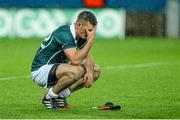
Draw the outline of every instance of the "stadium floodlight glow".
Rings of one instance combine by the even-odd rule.
[[[83,0],[84,6],[86,7],[97,8],[101,8],[105,6],[105,1],[103,0]]]

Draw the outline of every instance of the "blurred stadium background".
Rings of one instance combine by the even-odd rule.
[[[0,88],[0,118],[21,118],[25,119],[32,118],[104,118],[108,119],[113,118],[180,118],[180,78],[179,74],[180,70],[180,6],[180,0],[38,0],[0,0]],[[40,102],[42,95],[46,90],[37,86],[31,81],[30,75],[31,63],[35,53],[43,39],[53,30],[63,24],[71,24],[76,19],[78,12],[85,9],[93,11],[97,15],[98,23],[97,40],[92,50],[95,60],[102,68],[102,76],[92,89],[86,89],[74,94],[69,100],[73,107],[73,109],[66,111],[52,111],[44,109]],[[99,111],[90,108],[97,107],[109,101],[122,105],[122,110],[113,112],[111,111]]]
[[[49,32],[58,26],[62,24],[66,24],[70,23],[75,19],[76,15],[81,9],[88,8],[93,8],[92,10],[97,14],[99,25],[98,35],[105,38],[131,36],[157,36],[180,37],[180,5],[179,0],[153,0],[149,1],[143,0],[98,0],[93,1],[79,0],[69,0],[68,2],[65,0],[55,0],[49,1],[45,0],[41,1],[27,0],[23,1],[19,0],[0,0],[0,31],[1,29],[0,37],[8,37],[12,38],[17,37],[42,37],[46,36]]]

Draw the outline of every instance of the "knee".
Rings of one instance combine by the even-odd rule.
[[[94,80],[97,80],[99,77],[101,73],[101,69],[99,65],[95,65],[94,70]]]
[[[83,76],[85,72],[82,66],[74,66],[71,73],[73,74],[75,80],[78,80],[83,77]]]
[[[65,73],[64,76],[66,76],[69,80],[73,80],[74,82],[75,78],[75,74],[71,72],[67,72],[69,73]]]

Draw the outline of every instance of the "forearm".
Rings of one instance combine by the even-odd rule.
[[[86,56],[87,58],[87,54],[88,54],[92,44],[93,44],[96,34],[96,28],[95,26],[94,31],[93,29],[90,33],[88,29],[86,29],[87,35],[87,39],[88,39],[86,44],[78,53],[77,51],[76,58],[79,63],[83,62],[81,61],[85,59]]]
[[[71,64],[76,65],[80,65],[83,60],[87,57],[87,55],[89,52],[94,41],[96,34],[96,29],[95,27],[92,31],[88,31],[86,28],[87,35],[87,39],[88,39],[86,44],[85,44],[83,48],[78,51],[74,48],[69,48],[64,50],[65,53],[67,58],[68,58],[71,63]]]
[[[92,55],[89,53],[88,54],[86,58],[86,66],[85,64],[87,72],[88,73],[93,73],[94,66],[93,59]]]
[[[87,56],[88,53],[91,48],[91,43],[87,42],[85,46],[77,52],[75,56],[73,61],[72,62],[76,64],[80,64]]]
[[[89,87],[93,85],[92,84],[94,79],[93,80],[94,73],[93,75],[94,71],[93,73],[94,69],[94,66],[93,59],[90,53],[89,52],[86,58],[86,60],[84,64],[86,68],[86,75],[85,73],[84,78],[85,84],[84,85],[85,87]]]

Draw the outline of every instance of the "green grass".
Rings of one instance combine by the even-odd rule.
[[[21,118],[25,119],[32,118],[76,118],[74,119],[83,118],[104,118],[108,119],[113,118],[174,118],[180,118],[180,40],[176,39],[154,38],[127,38],[127,40],[97,40],[92,49],[92,51],[96,63],[102,67],[102,74],[100,78],[91,89],[83,89],[73,94],[68,100],[73,109],[67,110],[49,110],[44,108],[41,104],[41,98],[45,92],[44,88],[38,86],[29,78],[24,78],[4,80],[0,80],[0,118]],[[37,40],[33,39],[23,40],[19,39],[15,40],[0,39],[0,79],[15,76],[23,76],[30,75],[30,68],[33,57],[42,40]],[[109,101],[122,106],[122,110],[116,111],[99,111],[91,108],[97,105],[97,107],[102,105]],[[144,66],[137,67],[138,64],[143,64]],[[113,67],[108,69],[107,67]]]

